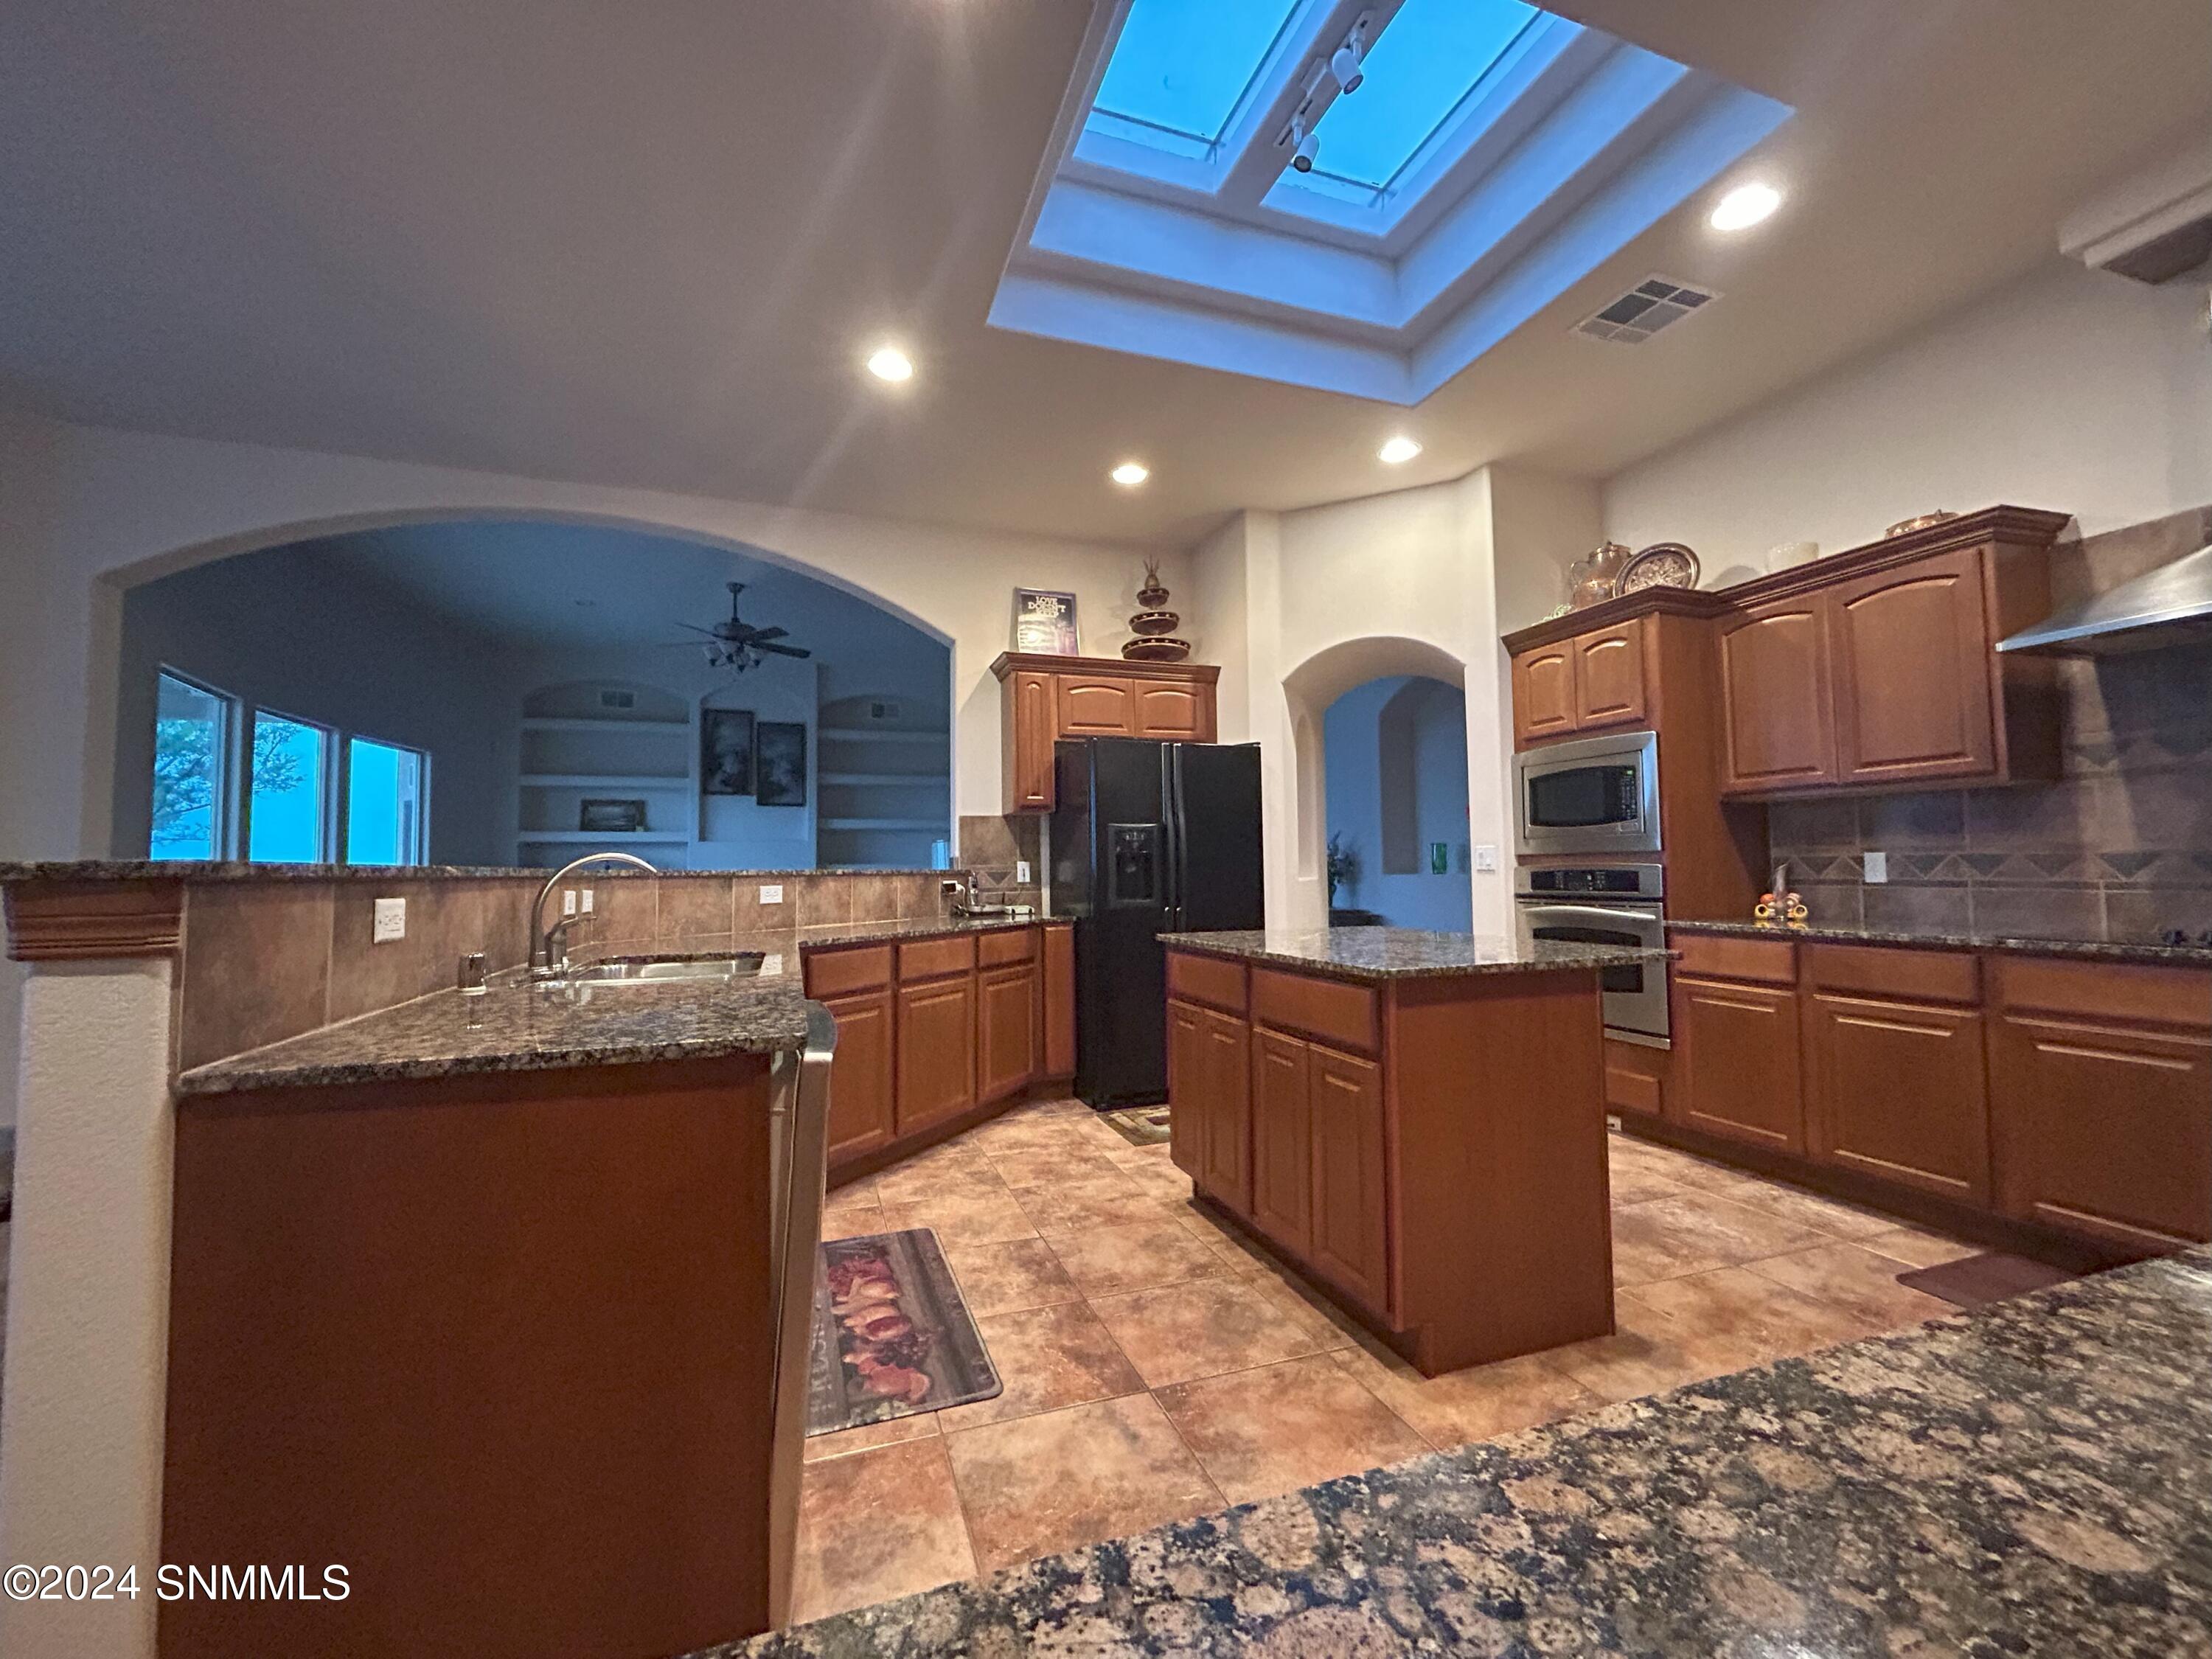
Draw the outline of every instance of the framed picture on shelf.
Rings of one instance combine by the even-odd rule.
[[[1074,593],[1018,588],[1015,592],[1014,648],[1018,653],[1074,656],[1079,654],[1077,626],[1077,601]]]
[[[757,802],[761,805],[803,806],[807,799],[806,726],[803,723],[762,721],[757,726]]]
[[[599,833],[635,833],[646,830],[646,806],[643,799],[586,799],[580,802],[579,829],[583,831]]]
[[[754,789],[755,714],[751,710],[711,708],[702,709],[702,793],[708,795],[750,795]]]

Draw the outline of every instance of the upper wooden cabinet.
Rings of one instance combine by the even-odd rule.
[[[1002,685],[1002,769],[1004,810],[1010,813],[1049,812],[1056,804],[1053,745],[1061,738],[1124,736],[1212,743],[1217,735],[1217,666],[1009,653],[994,661],[992,671]]]
[[[1998,654],[1996,642],[2050,612],[2049,550],[2067,515],[1998,506],[1713,592],[1651,588],[1506,635],[1512,658],[1516,742],[1521,747],[1609,725],[1660,725],[1657,706],[1676,667],[1655,670],[1650,627],[1662,617],[1693,617],[1708,634],[1717,671],[1717,708],[1696,714],[1719,748],[1719,791],[1732,799],[1757,799],[1840,789],[1914,787],[1934,782],[1991,784],[2056,775],[2058,696],[2050,660]]]

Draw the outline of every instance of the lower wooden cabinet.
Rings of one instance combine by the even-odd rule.
[[[837,1024],[837,1046],[830,1073],[829,1116],[829,1158],[833,1164],[870,1153],[889,1145],[894,1134],[894,1004],[892,993],[886,988],[823,1001]]]
[[[1316,1045],[1309,1045],[1312,1184],[1310,1265],[1340,1289],[1371,1309],[1381,1310],[1389,1303],[1382,1070],[1375,1061]]]
[[[897,1132],[902,1136],[965,1111],[976,1103],[976,981],[971,973],[949,978],[905,984],[897,987],[896,1116]]]
[[[1766,985],[1676,976],[1673,1011],[1678,1066],[1686,1068],[1686,1086],[1677,1099],[1682,1121],[1698,1130],[1782,1151],[1802,1153],[1806,1146],[1801,1078],[1797,994]]]
[[[1977,1010],[1816,993],[1806,999],[1803,1024],[1809,1149],[1814,1156],[1864,1174],[1898,1182],[1978,1206],[1990,1200],[1989,1093],[1982,1014]]]
[[[1206,1159],[1206,1142],[1210,1108],[1205,1033],[1205,1011],[1192,1004],[1170,998],[1166,1006],[1166,1065],[1170,1103],[1170,1159],[1195,1182],[1201,1182]]]
[[[998,1100],[1026,1087],[1039,1073],[1039,975],[1036,963],[1031,962],[982,969],[977,980],[977,1097],[981,1103]]]
[[[1310,1253],[1311,1243],[1312,1166],[1311,1052],[1307,1042],[1262,1027],[1254,1032],[1251,1048],[1252,1170],[1251,1219],[1280,1247],[1303,1259]]]
[[[1206,1195],[1248,1218],[1252,1210],[1251,1155],[1252,1119],[1249,1094],[1250,1027],[1242,1018],[1172,998],[1167,1009],[1171,1157]]]
[[[1046,924],[1041,930],[1042,1054],[1041,1063],[1042,1076],[1050,1079],[1072,1078],[1076,1068],[1075,981],[1073,923]]]

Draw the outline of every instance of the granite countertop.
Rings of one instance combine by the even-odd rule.
[[[2212,946],[2169,945],[2147,942],[2083,940],[1888,930],[1856,926],[1776,928],[1745,921],[1669,921],[1669,933],[1803,939],[1819,942],[1970,950],[2151,965],[2212,968]]]
[[[1042,925],[1051,921],[1066,919],[1033,915],[1023,918],[987,917],[915,918],[820,925],[798,930],[794,937],[801,948],[817,948],[994,932]]]
[[[2212,1252],[2200,1251],[2065,1285],[1902,1334],[1858,1342],[1286,1495],[712,1650],[712,1659],[1049,1652],[1146,1656],[1540,1654],[1919,1659],[1956,1654],[2162,1659],[2212,1650]]]
[[[1170,947],[1228,958],[1274,963],[1340,977],[1380,981],[1404,978],[1540,971],[1594,970],[1611,966],[1666,959],[1671,953],[1662,949],[1628,948],[1383,927],[1338,927],[1308,932],[1241,931],[1166,933],[1160,936]]]

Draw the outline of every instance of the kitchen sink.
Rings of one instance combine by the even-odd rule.
[[[732,981],[757,976],[765,957],[759,951],[744,951],[690,955],[617,957],[574,965],[550,985],[616,985],[706,981]]]

